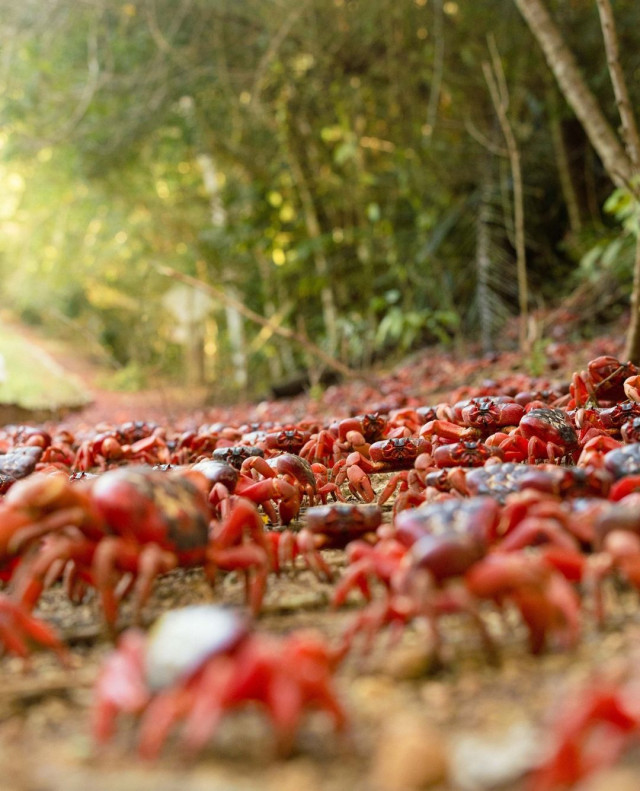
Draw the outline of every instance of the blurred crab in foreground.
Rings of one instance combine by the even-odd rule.
[[[157,756],[174,724],[183,720],[182,740],[188,751],[197,752],[213,736],[220,720],[226,712],[251,703],[261,704],[274,726],[278,752],[286,756],[294,746],[296,732],[306,711],[315,708],[328,713],[338,731],[346,728],[347,716],[332,686],[332,674],[344,652],[331,651],[320,636],[307,632],[293,633],[283,638],[257,634],[252,631],[248,621],[230,610],[211,605],[196,605],[167,613],[156,622],[148,638],[139,630],[131,629],[122,635],[117,649],[106,659],[96,683],[92,727],[97,742],[105,742],[113,736],[117,714],[124,712],[140,717],[139,753],[148,759]]]

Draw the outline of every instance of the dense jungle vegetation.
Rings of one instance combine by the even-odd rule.
[[[487,353],[498,343],[520,344],[526,359],[555,331],[540,318],[544,310],[564,304],[566,320],[588,314],[583,333],[629,308],[639,211],[631,180],[613,177],[566,100],[515,0],[55,0],[0,0],[0,258],[2,299],[24,321],[74,339],[113,366],[115,386],[136,388],[156,377],[206,384],[227,396],[237,391],[257,392],[306,368],[318,373],[314,345],[340,366],[357,369],[435,341]],[[611,127],[620,125],[595,1],[549,0],[547,7]],[[633,106],[640,104],[640,2],[614,2],[621,65]],[[205,292],[177,279],[181,273],[211,286]],[[519,331],[504,330],[517,315],[524,315]]]

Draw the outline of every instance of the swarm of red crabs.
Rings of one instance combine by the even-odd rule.
[[[185,749],[197,750],[210,738],[224,712],[251,702],[261,702],[272,722],[278,749],[289,752],[305,710],[318,707],[342,730],[348,721],[331,677],[347,652],[366,649],[387,626],[400,632],[414,621],[427,626],[434,652],[439,653],[447,640],[445,615],[467,617],[489,662],[498,661],[501,637],[489,628],[488,613],[517,612],[525,642],[531,653],[576,646],[586,621],[599,628],[608,620],[603,590],[623,586],[640,589],[640,372],[632,365],[606,355],[594,360],[565,386],[539,380],[495,382],[466,390],[464,399],[425,405],[407,395],[361,408],[343,419],[200,425],[180,432],[145,421],[103,426],[75,434],[66,429],[7,426],[0,433],[0,574],[7,588],[0,601],[0,640],[7,650],[26,656],[33,641],[53,649],[65,660],[67,651],[49,624],[31,614],[45,589],[58,583],[74,603],[95,591],[106,633],[114,638],[122,626],[121,603],[129,599],[135,621],[141,618],[157,577],[178,568],[201,568],[212,587],[223,574],[234,573],[246,579],[246,615],[216,608],[182,614],[169,634],[168,619],[146,636],[139,627],[124,632],[98,678],[93,721],[95,736],[103,742],[112,735],[117,713],[127,712],[140,720],[140,754],[155,757],[174,723],[183,721]],[[360,605],[337,645],[326,645],[318,635],[302,633],[276,639],[250,624],[249,612],[258,620],[271,579],[281,573],[311,573],[330,587],[333,607]],[[590,772],[588,760],[572,770],[593,721],[613,719],[621,730],[620,749],[640,731],[640,710],[620,715],[614,691],[605,693],[557,738],[572,739],[573,758],[550,757],[532,779],[532,789],[562,788]],[[325,549],[344,550],[346,569],[329,561]]]

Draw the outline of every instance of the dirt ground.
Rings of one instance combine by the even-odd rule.
[[[640,628],[636,594],[612,592],[606,629],[597,631],[587,610],[580,645],[571,651],[554,649],[537,658],[528,654],[525,630],[515,612],[500,613],[488,606],[484,614],[501,651],[498,664],[489,663],[474,629],[463,615],[447,616],[441,627],[446,640],[443,662],[434,662],[433,645],[423,624],[410,625],[394,642],[388,632],[381,634],[368,654],[358,644],[336,674],[336,688],[349,714],[350,726],[347,735],[336,735],[322,713],[311,714],[302,728],[292,758],[279,759],[262,711],[248,709],[226,717],[207,749],[196,757],[187,757],[175,734],[155,763],[142,762],[135,753],[136,723],[123,716],[113,743],[98,749],[88,733],[92,688],[100,664],[113,645],[106,639],[95,597],[89,595],[81,606],[70,605],[60,589],[52,589],[44,594],[37,612],[60,630],[71,650],[71,666],[63,667],[50,653],[36,653],[27,665],[15,658],[0,657],[0,791],[72,791],[89,788],[98,791],[135,791],[139,789],[201,791],[411,791],[428,787],[440,791],[525,791],[525,774],[550,745],[549,717],[596,673],[640,654]],[[300,564],[293,573],[271,576],[263,612],[254,627],[259,631],[282,634],[303,627],[321,631],[326,640],[336,644],[363,604],[355,593],[346,607],[336,611],[329,607],[332,585],[319,581]],[[213,592],[198,570],[174,572],[159,580],[143,615],[144,626],[169,609],[193,603],[213,601],[242,606],[243,581],[228,574]],[[113,395],[93,387],[91,372],[77,370],[94,390],[94,404],[81,414],[67,418],[72,425],[93,425],[100,420],[120,421],[148,416],[170,419],[190,406],[168,400],[166,394]],[[631,753],[626,764],[583,787],[582,791],[640,789],[640,759]],[[344,552],[333,551],[327,555],[338,574],[345,565]],[[124,607],[120,627],[131,623],[131,613]],[[376,488],[383,486],[385,476],[376,476]]]

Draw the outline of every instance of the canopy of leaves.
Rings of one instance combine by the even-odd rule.
[[[628,273],[625,238],[633,231],[620,203],[609,205],[625,226],[600,209],[612,189],[575,119],[562,100],[512,0],[470,3],[448,0],[146,0],[27,0],[1,4],[0,139],[0,261],[3,295],[26,319],[72,335],[122,369],[182,376],[190,338],[196,338],[195,353],[204,357],[203,378],[220,380],[231,367],[235,347],[224,304],[216,305],[204,322],[178,322],[163,297],[172,284],[155,270],[157,262],[226,288],[256,312],[305,334],[353,367],[430,342],[477,337],[480,322],[491,324],[488,342],[516,306],[511,172],[481,64],[488,60],[487,35],[494,35],[509,93],[509,115],[522,157],[528,262],[532,306],[552,299],[613,260]],[[558,0],[552,8],[604,107],[615,117],[597,16],[592,4]],[[259,327],[246,326],[242,343],[255,388],[312,361]],[[625,69],[640,101],[640,5],[630,0],[616,3]],[[487,248],[481,275],[478,268],[479,238]]]

